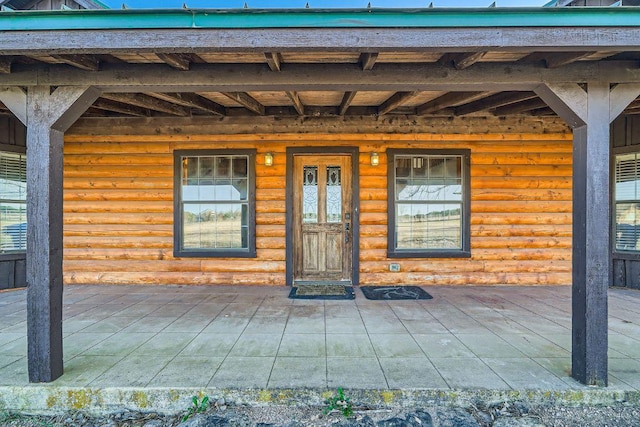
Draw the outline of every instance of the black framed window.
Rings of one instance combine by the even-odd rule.
[[[255,150],[236,150],[232,151],[212,150],[176,151],[174,160],[175,164],[174,197],[175,202],[174,249],[174,256],[233,257],[255,257]]]
[[[21,253],[26,253],[26,230],[27,226],[26,209],[26,155],[22,153],[1,151],[0,156],[0,254]]]
[[[615,246],[615,251],[640,251],[640,153],[634,152],[615,155],[615,185],[614,192]]]
[[[388,161],[388,257],[470,257],[470,230],[469,219],[470,197],[469,173],[470,165],[470,150],[407,150],[391,149],[387,151]]]

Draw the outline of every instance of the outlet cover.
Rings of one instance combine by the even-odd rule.
[[[389,266],[389,271],[394,272],[399,272],[401,268],[399,263],[390,263]]]

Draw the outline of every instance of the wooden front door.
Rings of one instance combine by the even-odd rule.
[[[352,209],[352,175],[350,155],[295,155],[294,159],[293,178],[294,273],[294,281],[351,281]]]

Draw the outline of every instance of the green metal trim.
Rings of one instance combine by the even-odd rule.
[[[189,28],[212,29],[279,28],[438,28],[537,27],[640,27],[640,7],[568,7],[564,8],[495,8],[473,9],[451,8],[409,9],[286,9],[211,9],[97,10],[51,11],[24,11],[0,12],[0,31],[57,30],[88,29],[185,29]]]

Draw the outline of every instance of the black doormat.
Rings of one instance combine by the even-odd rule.
[[[355,293],[352,286],[332,285],[302,285],[298,286],[292,287],[288,297],[292,299],[309,299],[332,300],[355,299]]]
[[[432,299],[432,296],[421,288],[416,286],[362,286],[361,289],[366,298],[372,300],[404,300],[427,299]]]

